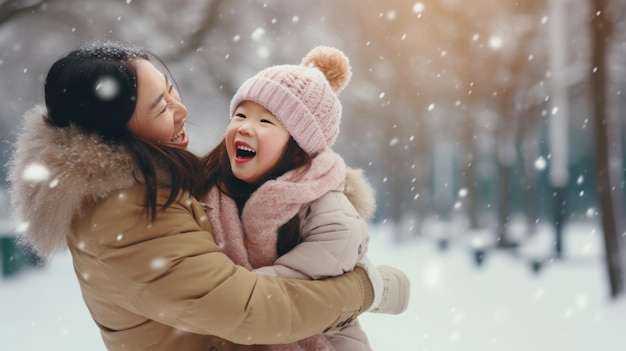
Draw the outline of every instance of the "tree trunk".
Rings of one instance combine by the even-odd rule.
[[[497,186],[497,247],[507,249],[512,247],[512,242],[508,232],[509,221],[511,218],[511,174],[517,157],[514,145],[515,143],[515,134],[513,131],[513,112],[510,106],[511,98],[511,92],[505,89],[500,96],[499,107],[500,118],[498,126],[496,148],[496,155],[498,175]]]
[[[461,156],[465,158],[463,177],[464,186],[467,191],[467,196],[465,200],[467,216],[469,221],[470,230],[476,230],[480,228],[479,215],[479,201],[481,196],[478,184],[477,169],[477,148],[475,139],[476,135],[475,118],[478,118],[474,111],[474,104],[470,103],[466,110],[465,119],[465,127],[462,132],[465,149],[465,154]]]
[[[522,144],[522,149],[521,153],[523,169],[522,182],[523,210],[526,217],[528,235],[534,235],[537,230],[537,224],[539,217],[539,212],[538,207],[539,201],[537,181],[537,171],[535,165],[535,161],[540,155],[539,145],[537,140],[539,139],[536,124],[536,119],[535,115],[539,115],[541,113],[534,107],[524,113],[526,114],[519,119],[520,124],[518,130],[519,134],[518,138]]]
[[[592,48],[591,81],[593,117],[595,133],[597,190],[600,203],[601,218],[606,254],[606,261],[611,297],[615,298],[624,293],[624,276],[625,264],[624,249],[622,241],[623,225],[622,221],[623,209],[622,198],[620,188],[617,184],[617,173],[610,164],[611,160],[616,159],[617,146],[612,133],[616,131],[616,126],[612,126],[613,122],[607,107],[609,103],[607,92],[607,45],[611,32],[610,23],[607,18],[607,0],[592,0],[592,6],[590,26]]]
[[[563,255],[563,239],[564,217],[566,202],[567,186],[569,182],[568,157],[568,120],[569,116],[568,87],[565,74],[567,63],[566,55],[567,51],[567,38],[565,30],[566,24],[566,8],[563,0],[549,0],[550,27],[549,31],[550,47],[549,63],[552,74],[551,83],[549,127],[549,136],[551,159],[550,172],[549,176],[553,194],[552,211],[555,234],[555,256],[560,259]]]

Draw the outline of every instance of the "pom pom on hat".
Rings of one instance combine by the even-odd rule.
[[[243,101],[252,101],[261,105],[271,112],[282,124],[303,150],[313,157],[325,148],[332,146],[338,136],[342,107],[337,95],[346,87],[351,77],[351,69],[348,58],[339,49],[323,46],[318,46],[311,50],[302,60],[300,65],[279,65],[266,68],[244,82],[231,101],[230,110],[231,117],[238,106]]]
[[[325,76],[333,90],[337,93],[340,93],[348,83],[351,77],[351,69],[348,58],[341,51],[331,47],[319,46],[310,51],[303,59],[301,65],[309,67],[317,67]]]

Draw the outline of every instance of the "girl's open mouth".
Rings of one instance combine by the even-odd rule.
[[[256,155],[256,151],[254,150],[250,147],[246,145],[238,143],[236,143],[236,157],[242,159],[248,159],[252,158]]]

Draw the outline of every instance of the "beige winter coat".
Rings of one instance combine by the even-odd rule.
[[[10,170],[11,194],[17,217],[29,224],[24,237],[46,257],[69,246],[84,300],[109,350],[261,350],[265,347],[235,345],[225,340],[240,344],[285,343],[343,326],[372,304],[372,289],[362,269],[323,281],[283,280],[268,276],[259,276],[233,264],[214,242],[203,206],[184,192],[166,212],[158,212],[156,222],[150,223],[143,211],[144,195],[143,184],[137,180],[139,173],[129,154],[119,147],[113,147],[73,129],[58,129],[47,126],[41,118],[44,111],[40,108],[27,113],[25,128],[19,137]],[[169,193],[167,187],[158,193],[158,203],[163,204]],[[321,309],[320,301],[329,308]]]

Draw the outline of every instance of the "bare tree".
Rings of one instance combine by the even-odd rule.
[[[46,3],[52,2],[53,0],[26,1],[7,1],[0,3],[0,25],[22,14],[27,13],[33,10]]]
[[[612,34],[612,23],[609,17],[607,0],[591,0],[591,12],[590,29],[592,52],[590,72],[591,71],[592,107],[595,132],[597,189],[601,208],[601,219],[604,238],[607,271],[610,285],[610,295],[614,298],[624,293],[624,279],[626,267],[626,259],[623,242],[624,226],[622,217],[624,213],[622,195],[618,185],[621,170],[612,166],[613,161],[621,158],[615,136],[614,118],[611,114],[608,90],[608,74],[607,53]]]

